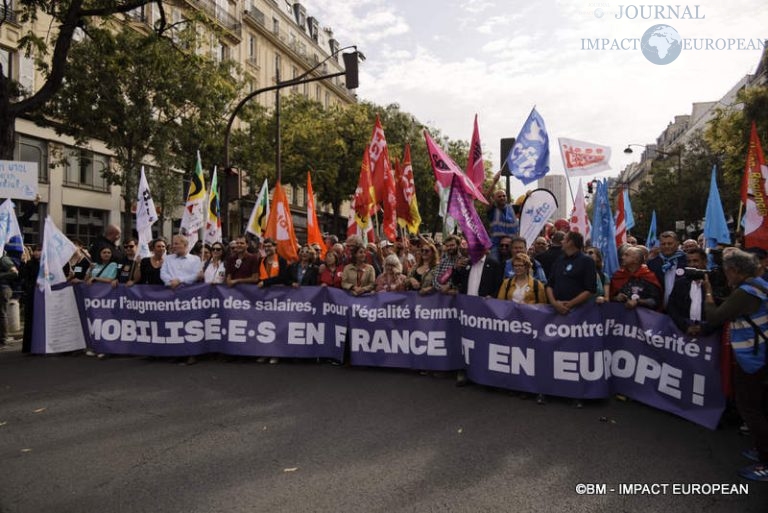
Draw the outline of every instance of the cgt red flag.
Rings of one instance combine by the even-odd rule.
[[[402,226],[406,227],[409,232],[413,234],[417,234],[421,223],[421,218],[416,195],[410,150],[410,145],[406,142],[402,164],[396,163],[395,172],[397,187],[397,201],[398,223]]]
[[[364,153],[357,187],[354,194],[353,201],[353,207],[355,214],[355,220],[361,229],[366,229],[369,224],[371,216],[375,211],[375,196],[372,183],[369,152],[367,149]]]
[[[390,241],[394,241],[396,237],[397,220],[396,203],[396,189],[394,173],[389,158],[385,135],[378,114],[368,150],[372,175],[372,181],[375,194],[375,202],[383,205],[382,229],[385,237]]]
[[[754,122],[752,124],[744,175],[741,190],[741,199],[745,206],[745,211],[743,223],[744,227],[745,247],[760,247],[768,250],[768,199],[765,192],[765,185],[768,173],[763,152],[757,132],[756,126]]]

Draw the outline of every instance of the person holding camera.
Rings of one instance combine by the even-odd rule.
[[[639,306],[654,309],[659,309],[662,296],[662,288],[655,274],[644,263],[644,253],[642,249],[636,246],[626,247],[622,255],[622,267],[614,273],[610,285],[611,300],[623,303],[627,309],[633,309]]]
[[[682,332],[689,336],[703,336],[714,332],[715,328],[707,324],[704,312],[704,301],[703,282],[705,275],[710,274],[707,270],[707,256],[704,249],[696,247],[687,251],[687,266],[683,271],[683,276],[677,279],[670,295],[667,307],[667,313]]]
[[[748,428],[755,444],[755,448],[741,453],[748,459],[753,460],[753,464],[739,469],[739,475],[745,479],[768,482],[768,411],[764,408],[768,401],[768,344],[766,340],[768,329],[768,281],[760,277],[760,266],[756,256],[737,249],[733,249],[723,254],[723,270],[733,291],[720,305],[716,305],[710,278],[706,274],[703,281],[705,315],[711,325],[718,326],[730,321],[731,345],[737,365],[734,366],[734,382],[735,400],[738,411]]]

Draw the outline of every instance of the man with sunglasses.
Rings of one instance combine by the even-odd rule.
[[[225,262],[226,276],[226,284],[231,287],[241,283],[250,283],[255,284],[259,283],[259,257],[255,254],[248,252],[248,244],[244,235],[238,235],[230,242],[231,253]]]

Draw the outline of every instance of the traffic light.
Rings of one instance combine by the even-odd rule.
[[[358,52],[342,53],[345,69],[345,80],[347,89],[355,89],[359,86],[358,77]]]

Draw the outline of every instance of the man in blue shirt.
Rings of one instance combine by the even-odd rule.
[[[546,289],[548,299],[558,313],[562,315],[567,314],[575,308],[588,301],[596,291],[596,269],[594,260],[582,252],[584,243],[582,234],[576,232],[569,232],[564,238],[562,248],[562,254],[553,264]]]

